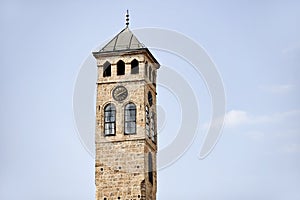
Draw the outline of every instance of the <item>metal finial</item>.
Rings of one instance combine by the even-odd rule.
[[[129,24],[129,11],[127,9],[126,18],[126,25],[128,28]]]

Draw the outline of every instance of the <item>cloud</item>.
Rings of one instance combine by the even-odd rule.
[[[225,125],[227,128],[231,128],[240,126],[245,125],[253,125],[271,123],[277,123],[282,122],[287,119],[292,118],[300,117],[300,110],[295,110],[267,115],[252,115],[245,111],[241,110],[232,110],[228,112],[227,111],[225,118]]]
[[[225,126],[229,128],[236,127],[244,125],[250,125],[262,123],[271,121],[271,116],[262,115],[260,116],[256,116],[252,115],[245,111],[241,110],[232,110],[228,112],[227,112],[225,116]]]
[[[246,111],[238,110],[232,110],[228,112],[225,117],[225,125],[231,127],[235,126],[239,126],[239,125],[248,123],[250,121],[250,117],[248,115]]]
[[[254,115],[244,110],[230,110],[225,114],[224,125],[224,129],[228,133],[241,133],[251,139],[257,141],[264,141],[265,137],[272,138],[280,138],[280,140],[286,140],[292,138],[298,138],[300,135],[300,123],[299,125],[300,117],[300,110],[294,110],[283,112],[274,113],[266,115]],[[205,123],[200,127],[205,131],[207,131],[209,127],[215,128],[213,126],[223,124],[223,119],[218,119],[209,123]],[[293,151],[297,151],[298,147],[292,146],[287,146],[280,152],[284,151],[286,152]]]
[[[269,93],[276,94],[284,94],[289,93],[295,90],[296,86],[292,84],[278,84],[276,85],[269,85],[259,86],[260,89]]]
[[[256,141],[263,141],[264,138],[266,134],[264,133],[266,132],[260,131],[249,131],[244,133],[250,138]]]

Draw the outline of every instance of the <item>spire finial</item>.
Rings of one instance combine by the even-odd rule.
[[[129,12],[127,8],[126,17],[126,25],[128,28],[129,24]]]

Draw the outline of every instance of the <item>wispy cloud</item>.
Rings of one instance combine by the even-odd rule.
[[[300,119],[300,110],[294,110],[283,112],[274,113],[266,115],[255,115],[248,112],[244,110],[232,110],[225,113],[224,126],[224,131],[228,133],[241,133],[250,139],[257,141],[263,141],[267,138],[279,138],[284,141],[289,140],[292,138],[300,138],[300,127],[299,123]],[[209,127],[222,124],[223,120],[219,119],[209,123],[205,123],[200,127],[204,130],[207,131]],[[291,146],[286,146],[282,149],[278,148],[281,152],[298,151],[298,146],[290,145]]]
[[[260,89],[269,93],[278,94],[285,94],[291,92],[295,90],[296,86],[292,84],[278,84],[276,85],[267,85],[259,86]]]
[[[225,127],[230,128],[236,127],[244,125],[256,124],[270,121],[272,117],[270,116],[263,115],[259,116],[256,116],[252,115],[245,111],[241,110],[232,110],[228,112],[227,111],[225,118]]]
[[[225,125],[231,127],[238,126],[244,124],[249,123],[250,119],[250,118],[247,112],[246,111],[238,110],[232,110],[228,112],[225,117]]]
[[[250,138],[256,141],[262,141],[265,137],[266,133],[265,135],[265,132],[261,131],[248,131],[244,133]]]
[[[245,125],[252,125],[266,123],[278,123],[283,121],[287,119],[288,118],[293,117],[300,116],[300,110],[295,110],[267,115],[253,115],[248,113],[248,112],[241,110],[232,110],[228,112],[227,113],[225,117],[225,127],[230,128]]]

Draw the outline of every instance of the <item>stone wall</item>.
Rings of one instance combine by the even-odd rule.
[[[96,131],[95,135],[96,147],[95,174],[96,194],[96,200],[114,200],[121,199],[136,200],[140,199],[147,200],[156,200],[156,194],[157,181],[156,172],[156,160],[157,144],[147,137],[145,127],[145,106],[147,105],[152,113],[156,113],[156,85],[151,81],[155,81],[156,77],[149,79],[149,75],[145,73],[145,67],[146,61],[153,69],[155,75],[157,70],[148,55],[139,53],[135,54],[131,53],[128,55],[116,56],[114,55],[97,58],[98,72],[96,111]],[[104,107],[109,103],[115,104],[116,110],[116,134],[113,136],[104,136]],[[136,104],[136,134],[128,135],[124,135],[124,106],[130,102]],[[119,102],[114,100],[112,96],[113,89],[120,84],[128,89],[128,97],[123,101]],[[121,58],[125,63],[125,75],[116,76],[116,64]],[[139,60],[139,74],[130,74],[130,62],[134,59]],[[149,172],[148,153],[151,152],[153,159],[153,183],[149,182]],[[112,73],[110,77],[103,77],[103,64],[107,61],[111,63]],[[147,95],[149,91],[153,94],[153,104],[151,107],[148,103]]]

